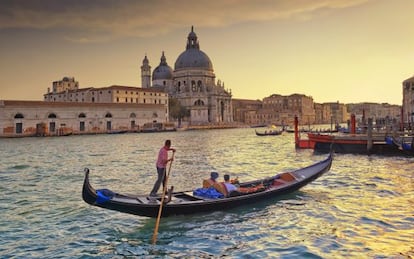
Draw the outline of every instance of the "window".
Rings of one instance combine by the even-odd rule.
[[[80,113],[78,117],[79,118],[86,118],[86,115],[84,113]]]
[[[16,123],[16,134],[20,134],[23,133],[23,123]]]
[[[112,114],[108,112],[105,116],[105,118],[112,118]]]
[[[55,122],[50,122],[49,125],[49,132],[55,132],[56,128],[56,126]]]
[[[56,114],[52,113],[48,115],[48,118],[57,118]]]
[[[85,122],[83,121],[81,121],[79,125],[79,130],[81,131],[85,131]]]
[[[24,117],[21,113],[17,113],[14,117],[16,119],[23,119]]]

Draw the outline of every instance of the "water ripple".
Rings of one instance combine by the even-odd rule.
[[[89,206],[80,199],[85,166],[91,169],[91,183],[98,188],[106,188],[127,193],[148,193],[155,179],[155,160],[157,152],[165,139],[170,138],[177,151],[171,174],[170,183],[178,190],[190,190],[196,186],[214,170],[221,174],[228,173],[245,181],[292,170],[322,159],[326,155],[314,154],[309,150],[294,150],[293,135],[286,134],[276,137],[256,137],[252,129],[196,131],[170,133],[80,136],[51,138],[0,139],[0,152],[2,159],[0,166],[0,190],[3,194],[0,198],[0,258],[251,258],[413,258],[414,220],[414,174],[412,170],[413,158],[346,155],[336,154],[332,170],[313,183],[294,193],[250,206],[219,212],[174,217],[162,219],[156,245],[150,244],[156,220],[119,213]]]

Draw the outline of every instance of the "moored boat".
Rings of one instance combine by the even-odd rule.
[[[169,193],[168,202],[163,205],[162,214],[163,217],[175,215],[190,214],[223,210],[274,198],[287,193],[295,191],[316,179],[329,170],[334,156],[330,153],[327,158],[323,160],[306,167],[289,172],[282,173],[263,179],[243,183],[239,183],[241,188],[249,188],[261,185],[264,188],[257,188],[257,191],[246,193],[240,193],[237,195],[221,198],[207,198],[196,195],[191,191]],[[158,212],[161,204],[162,197],[155,198],[150,198],[143,195],[132,195],[122,194],[106,189],[96,189],[91,186],[89,179],[89,169],[85,169],[85,175],[82,193],[83,200],[90,205],[96,206],[107,209],[135,215],[150,217],[157,217]]]

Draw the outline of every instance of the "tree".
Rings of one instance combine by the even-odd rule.
[[[178,120],[178,128],[179,126],[180,128],[182,119],[190,116],[190,112],[185,106],[181,105],[181,104],[178,99],[170,97],[169,100],[169,115],[173,118]]]

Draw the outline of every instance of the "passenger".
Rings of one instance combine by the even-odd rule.
[[[214,186],[217,182],[216,180],[219,176],[220,175],[216,172],[211,172],[210,178],[208,179],[203,180],[203,188],[209,188]]]
[[[227,193],[226,196],[231,196],[233,192],[238,193],[238,187],[237,187],[233,184],[230,182],[230,177],[227,173],[225,176],[224,174],[224,183],[223,183],[225,187]]]

